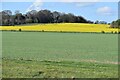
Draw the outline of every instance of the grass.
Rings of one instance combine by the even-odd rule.
[[[118,64],[117,66],[118,60],[118,35],[116,34],[108,34],[78,33],[60,33],[40,32],[8,32],[4,31],[2,32],[3,48],[3,76],[5,78],[12,77],[16,78],[17,77],[62,77],[66,78],[67,77],[73,78],[71,77],[76,77],[81,78],[79,77],[88,78],[88,77],[95,78],[101,77],[99,78],[108,77],[114,78],[112,77],[118,77]]]
[[[118,49],[117,34],[99,34],[75,33],[56,33],[32,32],[3,32],[3,57],[16,58],[20,58],[40,60],[57,60],[82,61],[86,60],[90,61],[105,62],[117,62],[118,58]]]
[[[78,23],[60,23],[58,24],[36,24],[32,25],[31,24],[29,25],[12,26],[6,26],[0,27],[0,30],[19,30],[20,29],[26,31],[26,30],[29,31],[57,31],[62,32],[60,31],[65,32],[63,31],[70,32],[104,32],[102,31],[112,33],[118,32],[118,29],[113,28],[109,28],[110,26],[111,25],[103,24],[92,24]]]
[[[117,77],[118,72],[116,71],[119,70],[115,67],[117,67],[117,65],[109,64],[105,65],[107,64],[88,63],[82,62],[65,62],[61,61],[63,62],[46,61],[35,61],[19,60],[12,60],[6,59],[4,60],[3,58],[3,78],[117,78],[118,76]]]

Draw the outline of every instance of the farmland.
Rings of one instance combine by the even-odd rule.
[[[109,29],[110,25],[104,24],[89,24],[85,23],[87,24],[83,23],[62,23],[56,24],[57,23],[53,24],[39,24],[27,25],[23,25],[19,26],[21,25],[15,26],[6,26],[0,27],[0,30],[19,30],[20,29],[24,31],[50,31],[65,32],[102,32],[102,31],[111,33],[111,32],[115,33],[113,32],[118,32],[118,29],[114,28],[110,28]]]
[[[57,80],[67,78],[71,80],[82,79],[86,80],[92,78],[91,80],[99,80],[100,77],[104,80],[111,80],[119,78],[119,63],[120,65],[119,58],[119,40],[120,30],[119,32],[120,26],[120,18],[118,15],[120,7],[118,2],[103,2],[100,0],[92,1],[88,2],[80,0],[47,0],[33,0],[27,1],[19,0],[15,1],[7,0],[1,0],[0,21],[0,38],[1,36],[0,43],[0,78],[7,79],[18,79],[18,78],[26,80],[27,79],[33,79],[37,80],[41,79],[46,80],[54,79]]]
[[[116,34],[109,34],[81,33],[64,33],[44,32],[19,32],[3,31],[2,34],[2,38],[3,44],[2,48],[3,62],[3,77],[5,78],[9,78],[11,77],[16,78],[18,77],[23,78],[21,77],[34,78],[39,77],[43,78],[50,77],[55,78],[59,77],[68,78],[68,77],[73,78],[75,77],[80,78],[102,78],[109,77],[113,78],[118,77],[118,64],[117,66],[118,60],[118,35]],[[23,29],[28,27],[23,27],[21,25],[22,30]],[[34,30],[37,28],[29,27],[29,29],[33,28]],[[19,29],[19,25],[18,28],[16,26],[15,29]],[[14,27],[10,28],[13,29],[13,28]],[[5,26],[4,29],[6,28]]]

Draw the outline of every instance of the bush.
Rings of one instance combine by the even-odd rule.
[[[101,33],[106,33],[103,31],[101,31]]]
[[[44,30],[41,31],[44,32]]]
[[[21,29],[18,30],[21,32]]]
[[[116,34],[117,34],[117,31],[113,32]]]
[[[113,34],[113,31],[110,32]]]

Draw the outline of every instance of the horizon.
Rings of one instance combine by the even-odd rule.
[[[71,13],[77,16],[81,16],[88,20],[94,21],[95,22],[96,20],[101,21],[106,21],[108,23],[112,23],[110,22],[114,21],[118,19],[118,3],[116,2],[72,2],[74,3],[67,2],[69,3],[65,2],[4,2],[0,3],[1,5],[2,3],[2,9],[0,11],[7,10],[11,10],[13,14],[16,11],[14,10],[18,10],[23,14],[24,14],[29,11],[32,10],[38,10],[36,11],[44,10],[46,9],[52,11],[50,12],[57,11],[63,13]],[[17,8],[16,6],[17,4]],[[22,4],[22,8],[21,6]]]

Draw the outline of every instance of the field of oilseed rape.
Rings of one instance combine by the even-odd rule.
[[[0,30],[17,30],[21,29],[23,31],[55,31],[58,32],[56,31],[61,32],[63,31],[64,32],[111,32],[109,33],[114,32],[112,33],[117,32],[118,32],[118,29],[110,28],[110,25],[104,24],[93,24],[79,23],[59,23],[57,24],[38,24],[26,25],[12,26],[6,26],[0,27]]]

